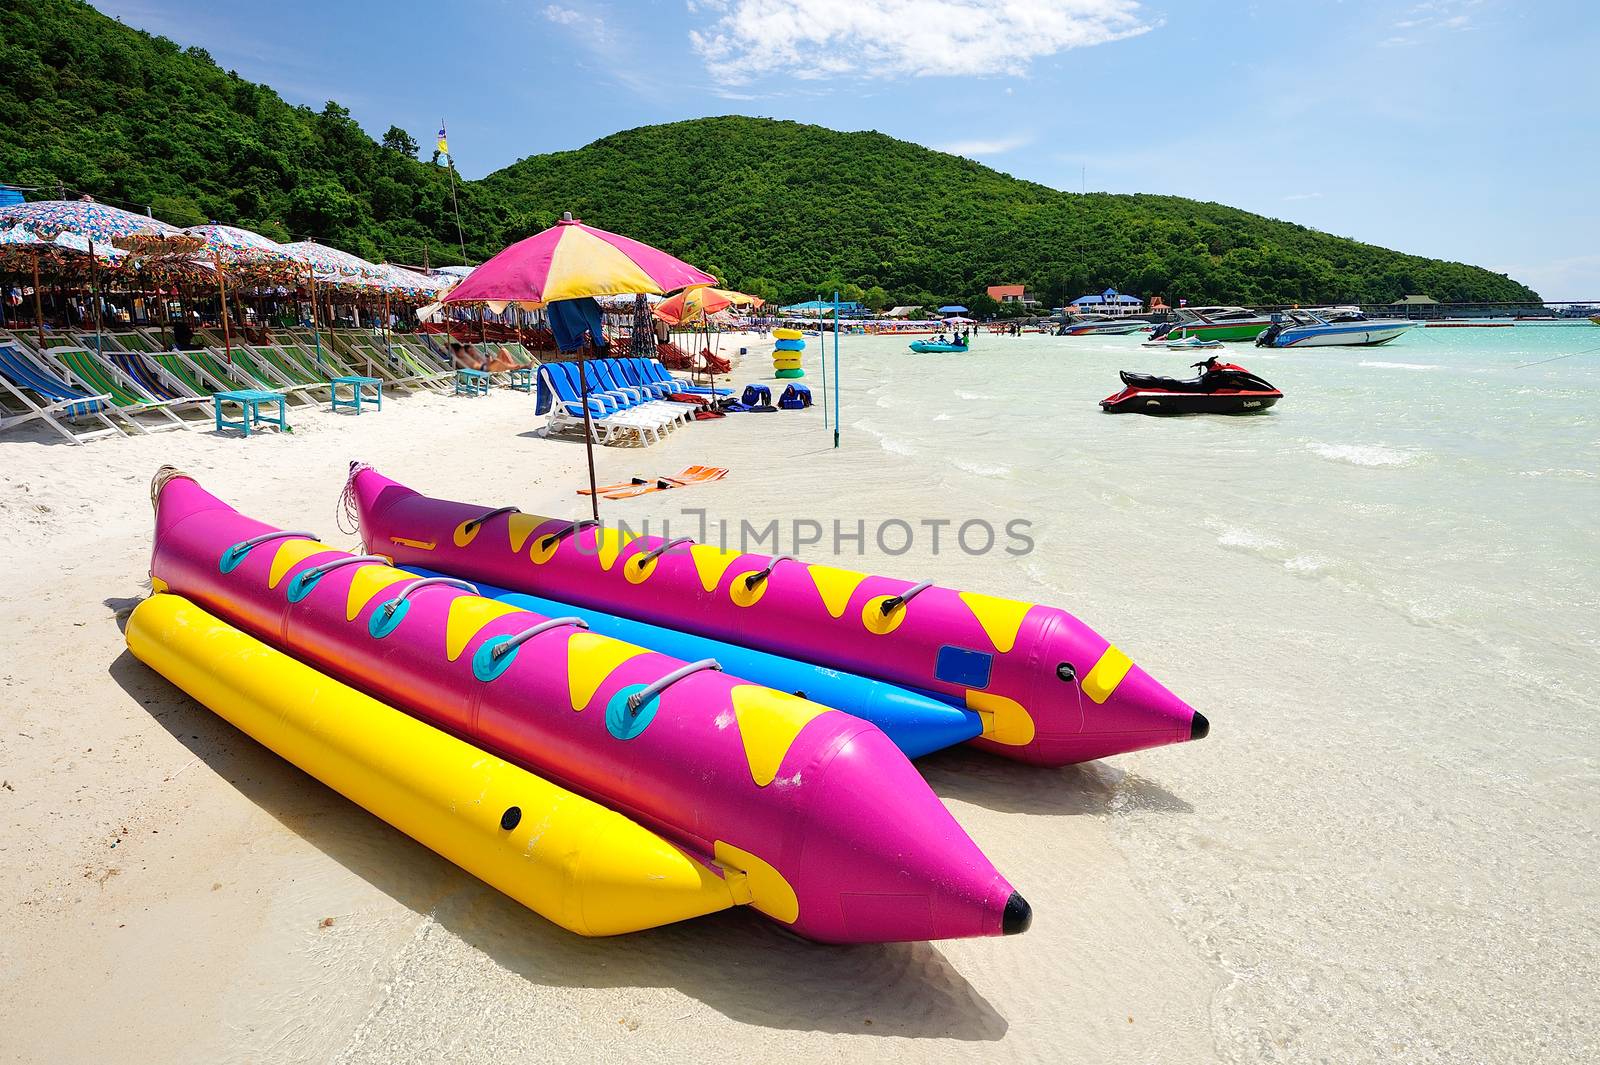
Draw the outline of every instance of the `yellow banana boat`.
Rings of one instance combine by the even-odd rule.
[[[133,654],[204,705],[287,760],[435,852],[559,926],[585,936],[616,935],[680,921],[750,901],[749,887],[735,870],[725,877],[636,822],[375,700],[235,628],[178,595],[156,594],[139,605],[130,618],[125,638]]]

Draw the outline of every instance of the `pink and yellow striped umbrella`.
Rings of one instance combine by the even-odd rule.
[[[740,292],[712,287],[698,287],[683,291],[661,302],[654,310],[655,316],[671,324],[678,325],[698,322],[731,306],[760,306],[764,301],[757,297]]]
[[[649,245],[566,218],[550,229],[508,247],[477,268],[442,300],[446,303],[506,302],[512,303],[537,302],[541,303],[585,297],[643,293],[660,295],[680,288],[715,284],[715,277]]]

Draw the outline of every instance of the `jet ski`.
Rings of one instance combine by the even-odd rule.
[[[1274,386],[1240,366],[1213,358],[1192,365],[1201,372],[1197,378],[1186,380],[1123,371],[1119,374],[1126,388],[1100,402],[1102,409],[1110,414],[1131,412],[1155,415],[1256,413],[1275,405],[1283,394]]]

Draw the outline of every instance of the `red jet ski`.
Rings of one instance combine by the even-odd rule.
[[[1257,413],[1275,405],[1283,394],[1268,382],[1237,365],[1220,361],[1214,357],[1192,366],[1202,371],[1199,377],[1187,380],[1121,371],[1120,376],[1126,388],[1099,402],[1104,411],[1111,413],[1131,412],[1156,415]]]

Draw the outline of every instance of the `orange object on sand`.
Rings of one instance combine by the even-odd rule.
[[[719,480],[726,476],[729,469],[696,465],[687,467],[675,476],[659,478],[653,481],[643,478],[634,478],[630,482],[598,487],[599,494],[605,499],[621,499],[679,487],[684,487]],[[589,489],[578,489],[578,495],[591,495]]]

